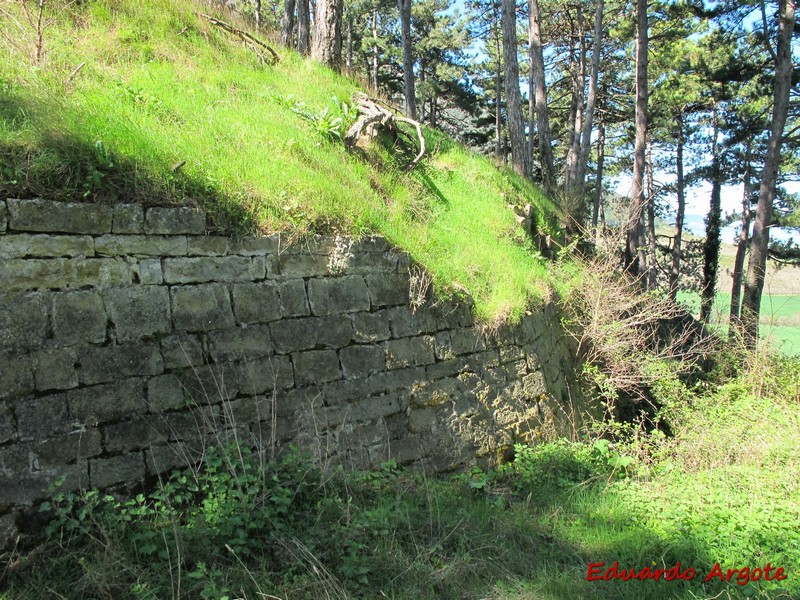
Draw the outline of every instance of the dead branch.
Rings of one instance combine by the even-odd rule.
[[[197,13],[202,17],[206,19],[212,24],[238,37],[256,53],[261,61],[271,64],[276,64],[280,59],[278,54],[267,44],[248,33],[233,26],[225,22],[203,13]],[[272,59],[267,61],[259,48],[263,49],[270,53]]]
[[[406,170],[411,170],[417,166],[426,152],[426,142],[419,122],[405,117],[395,115],[389,110],[381,106],[374,100],[362,93],[357,93],[355,97],[359,114],[363,115],[350,127],[344,138],[346,145],[354,147],[362,136],[366,136],[370,139],[376,136],[379,128],[410,137],[407,133],[398,128],[398,123],[406,123],[411,125],[415,128],[419,145],[419,151],[415,158],[407,165]]]

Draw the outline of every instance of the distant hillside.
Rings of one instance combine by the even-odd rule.
[[[553,284],[530,242],[525,239],[511,205],[533,204],[541,230],[559,235],[553,204],[534,186],[430,129],[424,130],[429,152],[420,166],[409,173],[404,170],[415,149],[404,141],[383,140],[356,154],[345,149],[340,137],[355,117],[349,105],[357,84],[277,46],[280,60],[275,66],[263,64],[253,51],[197,13],[208,5],[184,0],[141,2],[106,1],[75,4],[52,15],[53,23],[45,29],[42,64],[33,65],[34,33],[7,20],[0,27],[9,41],[0,52],[0,197],[36,196],[93,202],[132,201],[154,204],[195,203],[209,211],[219,228],[231,232],[290,230],[299,234],[339,232],[356,235],[379,232],[431,270],[438,288],[466,289],[475,298],[478,314],[485,321],[519,316],[529,301],[546,296]]]

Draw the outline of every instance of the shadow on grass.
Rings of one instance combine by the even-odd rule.
[[[39,197],[61,201],[116,203],[140,203],[146,205],[194,205],[206,210],[215,229],[233,234],[253,233],[257,229],[253,213],[246,208],[247,199],[233,197],[215,182],[185,173],[181,170],[183,165],[148,164],[134,156],[121,155],[112,147],[106,147],[102,141],[90,139],[83,131],[76,131],[58,104],[37,100],[6,90],[0,96],[0,199]]]

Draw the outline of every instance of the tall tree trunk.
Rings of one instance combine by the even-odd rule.
[[[284,13],[281,22],[281,36],[280,40],[282,45],[286,47],[290,47],[292,43],[292,39],[294,31],[295,21],[295,0],[285,0],[284,5]]]
[[[716,103],[713,110],[712,145],[712,164],[711,168],[712,186],[709,211],[706,221],[706,234],[704,244],[704,255],[703,278],[701,289],[701,304],[700,319],[704,324],[710,321],[716,290],[719,263],[721,218],[721,201],[722,175],[721,160],[718,141],[719,127],[717,107]]]
[[[516,18],[516,9],[515,0],[503,0],[502,5],[503,50],[507,116],[507,122],[511,144],[512,164],[513,168],[518,174],[527,177],[529,173],[523,119],[521,107],[521,96],[519,86],[519,73],[517,53]]]
[[[577,11],[577,28],[578,38],[577,59],[573,60],[575,52],[570,53],[571,58],[570,71],[572,73],[573,85],[568,127],[567,152],[564,190],[565,196],[572,197],[568,205],[572,208],[575,201],[574,196],[578,165],[583,118],[586,68],[586,48],[582,9],[578,4]],[[574,219],[576,214],[569,215]]]
[[[530,61],[535,83],[535,99],[537,130],[539,145],[539,155],[542,171],[542,177],[545,190],[552,193],[555,189],[556,182],[549,121],[549,111],[547,103],[547,90],[545,76],[540,19],[538,0],[529,0],[529,41]]]
[[[261,0],[254,0],[254,11],[256,30],[260,32],[262,25],[262,4]]]
[[[751,144],[749,140],[746,147],[745,167],[743,178],[742,215],[742,223],[738,241],[732,277],[731,302],[729,317],[729,339],[734,339],[741,333],[740,312],[744,263],[747,247],[751,217]]]
[[[378,30],[377,25],[377,10],[372,11],[371,21],[372,35],[373,41],[371,67],[371,74],[372,84],[375,91],[378,90],[379,56]]]
[[[496,3],[493,3],[494,33],[495,52],[496,60],[495,87],[495,158],[500,161],[502,154],[502,145],[501,141],[502,125],[502,68],[501,53],[500,18]]]
[[[411,35],[411,0],[398,0],[401,22],[401,30],[403,65],[404,97],[404,111],[406,116],[413,119],[417,118],[415,91],[415,85],[413,67],[414,62]]]
[[[349,10],[346,20],[347,33],[346,38],[346,50],[345,71],[348,76],[352,76],[353,56],[353,17]]]
[[[596,230],[595,238],[597,238],[597,231],[602,202],[602,191],[603,193],[602,183],[604,164],[605,127],[601,118],[598,122],[597,157],[597,166],[592,221],[592,227]]]
[[[634,275],[643,275],[646,269],[643,244],[644,238],[643,216],[644,202],[644,192],[643,185],[646,139],[648,126],[647,119],[647,108],[648,94],[647,85],[648,63],[648,25],[647,0],[637,0],[636,89],[635,116],[635,139],[634,160],[629,213],[626,225],[626,240],[625,263],[626,269]]]
[[[308,55],[310,50],[310,0],[299,0],[297,4],[297,49],[300,54],[304,55]]]
[[[648,289],[653,290],[657,289],[657,271],[658,267],[656,259],[656,254],[657,250],[656,243],[655,210],[654,181],[653,174],[652,151],[652,139],[648,139],[646,155],[647,195],[646,201],[647,205],[648,259],[648,278],[647,285]]]
[[[337,71],[341,68],[341,56],[342,38],[341,25],[343,4],[342,0],[317,0],[315,13],[314,34],[312,40],[311,57]]]
[[[771,221],[777,174],[780,161],[781,140],[788,113],[792,74],[791,41],[795,23],[795,0],[779,0],[779,27],[774,84],[774,101],[770,136],[759,188],[759,197],[750,246],[750,254],[741,315],[745,340],[749,348],[753,348],[757,345],[761,298],[763,290],[769,238],[769,228]]]
[[[576,177],[576,185],[579,194],[583,194],[589,155],[591,147],[591,137],[598,91],[599,68],[602,49],[604,0],[598,0],[595,17],[594,36],[592,51],[592,59],[586,107],[580,143],[580,152]]]
[[[673,241],[669,288],[669,295],[672,300],[676,301],[680,274],[681,251],[686,201],[685,196],[684,166],[683,153],[685,140],[684,135],[684,114],[682,109],[677,115],[678,132],[676,153],[677,191],[677,210],[675,226],[675,232]]]

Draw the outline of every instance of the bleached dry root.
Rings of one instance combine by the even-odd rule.
[[[344,138],[346,144],[351,147],[356,145],[363,135],[370,139],[376,136],[379,130],[389,131],[396,135],[402,135],[411,140],[410,136],[398,127],[396,123],[406,123],[411,125],[415,128],[419,145],[419,151],[417,155],[405,169],[410,170],[417,166],[426,152],[426,145],[420,123],[412,119],[396,115],[387,109],[381,106],[374,100],[362,93],[357,93],[355,99],[360,117],[350,128]]]

